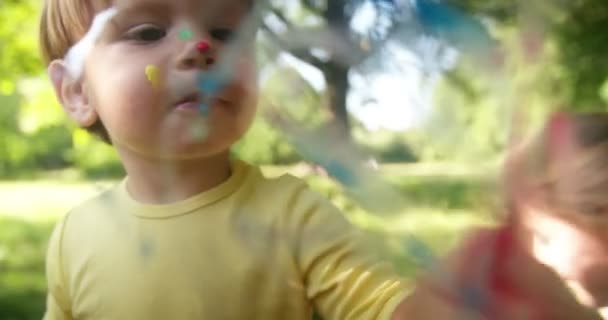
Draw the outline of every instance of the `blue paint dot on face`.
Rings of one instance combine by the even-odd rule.
[[[215,79],[211,78],[210,78],[203,80],[200,85],[201,90],[206,93],[209,94],[213,94],[217,92],[221,86],[220,87],[220,82]]]
[[[209,106],[205,103],[201,103],[198,109],[200,114],[204,116],[208,116],[210,112],[210,110]]]
[[[215,73],[204,73],[199,76],[198,81],[198,86],[201,91],[205,94],[209,95],[213,95],[220,91],[223,86],[225,86],[225,82],[219,74]]]
[[[199,73],[197,81],[198,81],[198,88],[202,93],[204,100],[199,107],[199,112],[204,116],[208,116],[210,111],[210,107],[209,102],[211,102],[216,95],[221,91],[223,87],[227,86],[231,80],[230,75],[225,73],[218,69],[207,72],[203,72]]]

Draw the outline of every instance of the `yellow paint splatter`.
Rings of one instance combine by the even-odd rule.
[[[146,65],[145,73],[147,78],[151,83],[154,88],[159,88],[160,84],[160,71],[158,67],[153,65],[148,65],[147,67]]]

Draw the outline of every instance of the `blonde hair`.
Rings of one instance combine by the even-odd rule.
[[[70,48],[80,40],[87,32],[90,27],[94,17],[99,12],[111,6],[111,0],[45,0],[40,18],[39,39],[42,57],[45,64],[48,65],[51,61],[64,58]],[[110,144],[110,139],[107,131],[99,119],[96,123],[86,129],[99,137],[106,142]]]
[[[570,221],[580,221],[598,214],[608,214],[608,198],[604,197],[608,190],[608,113],[561,113],[552,116],[549,122],[538,135],[522,146],[511,151],[506,162],[503,179],[505,186],[507,207],[509,211],[517,211],[518,202],[527,197],[540,194],[545,205],[553,212],[567,213]],[[565,144],[572,144],[575,149],[560,153],[555,150]],[[556,163],[562,161],[565,165],[556,167]],[[561,157],[567,157],[567,159],[556,159]],[[559,141],[565,139],[570,141]]]

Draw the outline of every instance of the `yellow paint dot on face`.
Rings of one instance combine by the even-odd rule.
[[[147,67],[146,65],[145,73],[147,78],[151,83],[154,88],[158,88],[160,85],[160,71],[158,67],[153,65],[148,65]]]

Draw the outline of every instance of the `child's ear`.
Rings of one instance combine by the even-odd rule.
[[[68,68],[63,60],[54,60],[49,64],[47,71],[52,82],[56,95],[67,114],[82,127],[88,127],[94,124],[98,120],[98,115],[95,109],[91,104],[87,92],[84,81],[76,78],[71,75]]]

